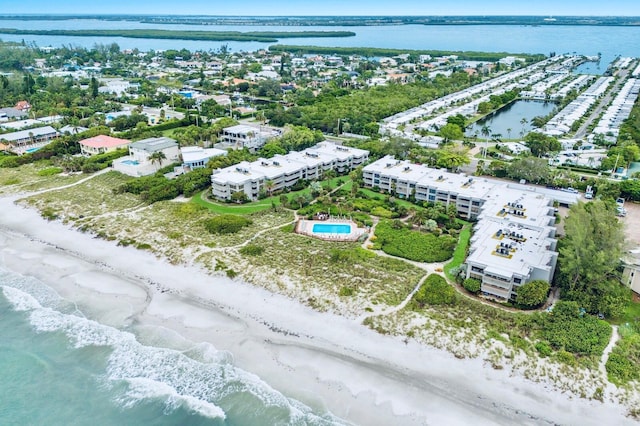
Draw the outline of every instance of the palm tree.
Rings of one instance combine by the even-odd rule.
[[[161,168],[163,160],[167,160],[166,156],[163,151],[157,151],[153,153],[148,157],[151,162],[152,165],[158,164]]]
[[[488,139],[491,134],[491,130],[488,125],[484,125],[481,129],[481,133],[485,138],[485,147],[483,155],[485,159],[487,154],[488,148]]]
[[[275,189],[275,185],[274,181],[269,179],[264,182],[264,188],[267,192],[269,196],[271,196],[274,189]]]
[[[511,134],[512,130],[511,128],[507,128],[508,138],[511,139]]]
[[[528,121],[524,116],[520,121],[521,126],[522,124],[521,137],[524,137],[525,131],[525,127],[528,122]]]

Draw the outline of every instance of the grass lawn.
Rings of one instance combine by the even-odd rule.
[[[631,323],[635,321],[640,321],[640,302],[629,301],[625,309],[623,316],[618,318],[612,318],[610,322],[613,324],[622,325],[620,324]]]
[[[191,202],[203,206],[213,213],[218,214],[238,214],[242,215],[256,213],[271,208],[273,204],[277,206],[281,205],[280,198],[281,194],[276,195],[260,200],[244,204],[230,204],[212,201],[206,199],[206,195],[209,191],[209,188],[193,196]],[[311,193],[311,188],[306,188],[302,190],[287,193],[283,193],[291,200],[296,198],[294,197],[304,196]],[[351,181],[344,177],[337,177],[326,181],[322,181],[323,184],[329,183],[332,189],[336,188],[340,179],[344,180],[348,180],[347,185]]]
[[[362,188],[358,191],[362,191],[366,196],[371,198],[384,200],[385,194],[373,191],[365,188]],[[405,200],[396,197],[396,203],[401,206],[408,208],[413,208],[417,210],[422,210],[423,207]]]
[[[467,249],[469,245],[471,235],[471,231],[470,224],[466,224],[460,233],[458,243],[454,251],[453,257],[451,261],[445,265],[444,270],[445,274],[449,280],[454,280],[454,277],[449,273],[452,269],[461,265],[464,261],[466,257]]]

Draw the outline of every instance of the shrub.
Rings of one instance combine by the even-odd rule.
[[[478,280],[473,278],[469,278],[464,280],[463,285],[464,288],[471,293],[476,294],[480,291],[481,287],[481,282]]]
[[[252,244],[251,244],[244,246],[239,250],[240,254],[247,256],[256,256],[260,255],[264,253],[264,247]]]
[[[350,296],[354,295],[355,291],[353,287],[344,286],[340,288],[339,292],[339,296]]]
[[[38,176],[50,176],[58,174],[62,172],[62,168],[58,167],[50,167],[38,171]]]
[[[435,305],[454,304],[456,300],[456,293],[454,288],[446,282],[446,281],[442,276],[435,274],[430,274],[427,278],[419,290],[414,295],[413,300],[421,307],[425,305]]]
[[[224,215],[220,215],[206,220],[204,224],[205,228],[212,234],[230,234],[239,232],[242,228],[251,225],[252,221],[244,217],[231,214],[226,214]]]
[[[436,236],[430,233],[424,233],[417,231],[413,231],[402,226],[394,226],[395,222],[389,221],[381,221],[377,226],[375,232],[376,238],[375,248],[380,248],[387,254],[415,261],[424,262],[439,262],[444,261],[452,257],[456,243],[456,239],[449,235]]]
[[[534,280],[520,286],[517,290],[516,303],[526,307],[533,307],[538,306],[545,302],[550,288],[549,283],[543,280]]]
[[[546,342],[538,342],[535,344],[535,348],[538,352],[538,353],[544,357],[548,357],[552,354],[552,350]]]

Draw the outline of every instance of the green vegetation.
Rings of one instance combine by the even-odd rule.
[[[456,280],[452,273],[455,268],[459,268],[462,264],[466,258],[469,247],[470,240],[471,236],[471,228],[468,223],[461,231],[459,236],[458,243],[454,251],[452,260],[445,265],[444,270],[446,277],[451,280]]]
[[[211,234],[231,234],[239,232],[243,228],[252,224],[252,221],[242,216],[226,214],[227,215],[222,215],[216,216],[205,221],[205,227]]]
[[[456,241],[455,237],[445,234],[438,236],[432,233],[425,233],[418,231],[413,231],[406,225],[399,221],[381,220],[376,227],[375,232],[376,239],[374,245],[374,249],[380,249],[388,254],[419,262],[442,262],[452,257]]]
[[[619,327],[620,339],[607,360],[606,369],[608,374],[609,380],[617,385],[624,385],[632,381],[640,381],[640,370],[637,365],[640,365],[640,324],[636,322],[632,325],[623,325]]]
[[[457,296],[455,289],[450,285],[446,281],[442,276],[435,274],[430,274],[425,280],[421,287],[413,296],[413,301],[420,309],[426,305],[450,305],[455,303]]]
[[[601,313],[609,317],[619,317],[630,298],[630,290],[621,284],[618,270],[619,260],[621,258],[624,242],[623,224],[615,217],[615,207],[604,201],[598,200],[588,203],[579,203],[572,206],[565,221],[565,238],[559,241],[559,272],[555,281],[562,290],[562,299],[575,301],[589,313]]]
[[[611,328],[607,323],[592,316],[581,314],[577,302],[557,302],[554,307],[552,314],[537,318],[542,319],[540,332],[542,337],[556,350],[562,350],[581,355],[600,355],[608,343],[611,335]]]
[[[471,293],[476,294],[480,292],[481,288],[481,281],[477,279],[471,278],[469,278],[464,280],[463,285],[464,288]]]
[[[249,244],[247,245],[242,247],[239,251],[240,254],[247,256],[258,256],[264,253],[264,247],[253,244]]]
[[[5,34],[24,35],[67,36],[96,37],[116,37],[139,38],[194,40],[219,41],[242,41],[275,42],[282,38],[307,38],[330,37],[348,37],[355,36],[355,32],[345,31],[309,31],[287,32],[247,32],[225,31],[181,31],[154,29],[119,29],[109,30],[95,29],[73,30],[47,30],[25,29],[1,28],[0,32]]]
[[[403,54],[408,54],[417,57],[421,55],[440,56],[449,56],[454,55],[461,59],[479,61],[489,61],[494,62],[500,59],[513,54],[504,52],[485,52],[463,51],[425,50],[415,50],[365,47],[336,47],[314,46],[274,45],[269,47],[269,51],[280,52],[286,52],[299,55],[306,54],[351,55],[357,55],[367,57],[374,57],[395,56]],[[544,55],[517,54],[517,56],[525,58],[529,61],[538,61],[544,59]]]
[[[517,289],[516,302],[519,305],[527,307],[535,307],[543,304],[546,300],[550,287],[549,283],[543,280],[534,280],[524,284]]]

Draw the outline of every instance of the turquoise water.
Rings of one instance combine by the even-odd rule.
[[[41,282],[5,271],[0,272],[0,425],[106,425],[234,425],[331,425],[344,423],[328,414],[316,414],[308,407],[279,393],[256,376],[233,366],[230,354],[219,351],[207,344],[195,344],[191,349],[184,351],[141,345],[133,334],[100,324],[86,318],[71,304],[65,301]]]
[[[312,230],[313,233],[324,234],[351,234],[351,226],[347,224],[314,224]]]
[[[139,161],[135,160],[125,160],[121,162],[122,164],[131,165],[139,165]]]
[[[37,147],[39,148],[30,148],[24,151],[27,153],[32,153],[37,151],[41,148]]]

